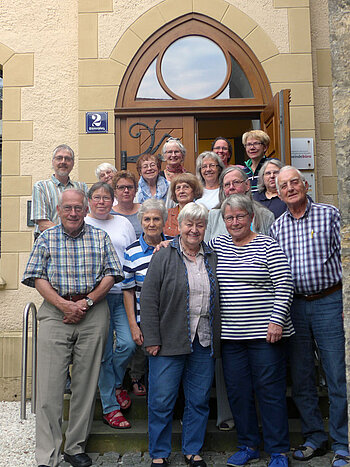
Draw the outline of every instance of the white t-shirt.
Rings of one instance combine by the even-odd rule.
[[[124,217],[120,216],[113,216],[112,219],[102,220],[96,219],[87,215],[84,220],[88,224],[101,229],[107,232],[117,253],[121,266],[124,264],[124,253],[127,246],[128,246],[136,240],[136,236],[135,231],[130,221]],[[111,288],[109,293],[122,293],[121,282],[115,285]]]
[[[219,201],[219,188],[218,188],[211,190],[204,188],[203,189],[203,196],[195,201],[197,202],[195,203],[200,203],[206,206],[208,210],[215,208],[218,205]]]

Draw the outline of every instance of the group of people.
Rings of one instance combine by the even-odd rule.
[[[342,282],[340,252],[340,215],[335,207],[314,202],[308,195],[308,183],[297,169],[265,156],[269,143],[268,134],[254,129],[242,136],[248,159],[245,166],[229,165],[233,147],[227,139],[219,137],[212,143],[212,150],[200,154],[196,161],[196,176],[186,171],[184,165],[186,150],[179,140],[170,137],[161,150],[166,166],[161,172],[161,156],[143,154],[136,163],[140,181],[129,171],[117,171],[112,165],[103,163],[95,170],[98,181],[88,189],[85,183],[71,181],[69,175],[74,165],[74,153],[68,145],[60,145],[54,151],[52,161],[54,172],[50,180],[38,181],[33,188],[32,217],[36,225],[35,242],[22,279],[23,284],[36,288],[44,300],[39,310],[37,415],[36,420],[36,459],[39,467],[59,466],[62,438],[61,421],[67,370],[71,366],[71,395],[68,427],[65,435],[64,460],[75,467],[88,467],[92,462],[85,449],[92,422],[97,386],[100,392],[104,422],[113,428],[128,429],[131,425],[122,412],[130,407],[131,399],[122,383],[128,365],[135,395],[146,395],[145,376],[148,372],[149,450],[153,467],[169,465],[173,411],[181,385],[184,396],[182,423],[182,449],[185,461],[189,466],[206,467],[201,455],[209,413],[210,392],[215,374],[218,408],[218,427],[224,429],[237,428],[238,449],[227,461],[227,466],[243,466],[260,458],[260,440],[256,401],[259,407],[265,451],[270,455],[269,467],[286,467],[290,450],[286,398],[286,367],[290,361],[293,397],[300,414],[304,443],[293,450],[293,459],[307,461],[328,451],[328,440],[319,408],[315,375],[314,350],[318,350],[327,381],[330,405],[329,428],[334,454],[331,467],[341,467],[349,464],[345,367],[345,344],[342,311]]]

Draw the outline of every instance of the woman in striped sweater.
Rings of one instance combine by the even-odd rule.
[[[250,461],[259,459],[259,429],[255,405],[254,392],[259,404],[263,429],[265,451],[271,455],[270,467],[283,467],[288,465],[287,453],[289,449],[288,420],[285,394],[286,384],[285,339],[294,333],[289,311],[293,293],[293,285],[289,265],[285,256],[277,243],[272,238],[252,232],[253,210],[252,202],[248,196],[237,194],[226,199],[222,205],[221,212],[229,235],[218,236],[209,242],[209,245],[218,255],[217,276],[220,288],[220,303],[222,326],[221,335],[223,368],[230,406],[236,425],[240,449],[228,459],[227,465],[232,466],[244,465]]]

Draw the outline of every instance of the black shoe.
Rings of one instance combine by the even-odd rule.
[[[198,460],[194,460],[194,457],[196,456],[193,455],[189,458],[188,459],[186,455],[184,457],[186,464],[189,464],[190,466],[197,467],[207,467],[207,466],[206,462],[202,459]]]
[[[163,462],[161,463],[154,463],[153,460],[150,467],[163,467],[161,466],[165,467],[169,465],[169,462],[167,458],[162,458]]]
[[[85,453],[81,453],[74,455],[70,455],[66,453],[64,453],[64,460],[69,463],[74,467],[88,467],[92,465],[92,461],[90,457]]]

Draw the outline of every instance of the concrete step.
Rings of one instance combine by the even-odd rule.
[[[101,453],[110,452],[117,452],[121,454],[128,452],[144,452],[148,451],[148,433],[147,420],[134,420],[132,423],[132,428],[124,430],[118,429],[112,429],[101,421],[94,421],[87,446],[87,452]],[[203,450],[217,452],[232,451],[237,445],[237,434],[235,429],[229,432],[223,432],[218,430],[214,420],[209,420]],[[290,419],[289,424],[291,446],[298,446],[303,440],[300,431],[300,420]],[[173,424],[172,439],[172,451],[181,451],[181,436],[182,428],[179,420],[174,420]],[[325,422],[327,432],[329,423]],[[64,431],[68,422],[64,422]]]

